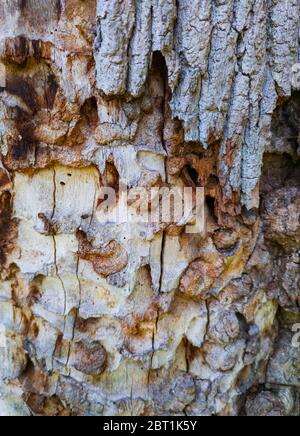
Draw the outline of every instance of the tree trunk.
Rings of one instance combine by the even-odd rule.
[[[300,321],[300,162],[299,158],[300,102],[297,73],[300,10],[297,0],[17,0],[2,0],[0,7],[0,364],[0,415],[264,415],[300,415],[300,360],[296,334]],[[186,222],[154,223],[109,222],[103,218],[103,187],[114,188],[120,202],[120,180],[131,188],[180,187],[205,187],[205,231],[194,234],[186,232]]]

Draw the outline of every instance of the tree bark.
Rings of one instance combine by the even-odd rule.
[[[300,416],[300,358],[294,334],[300,321],[300,180],[299,173],[300,97],[297,76],[300,12],[297,0],[3,0],[0,5],[0,415],[103,415]],[[103,221],[101,191],[104,186],[119,189],[120,180],[132,187],[204,187],[205,196],[205,233],[187,234],[185,224],[115,224]]]

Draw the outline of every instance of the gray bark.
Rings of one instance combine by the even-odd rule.
[[[56,0],[2,0],[0,7],[0,415],[216,415],[283,416],[300,414],[300,358],[293,330],[300,321],[300,228],[299,215],[300,197],[299,160],[300,106],[299,83],[292,74],[299,59],[299,0]],[[206,234],[188,235],[182,225],[152,225],[102,224],[100,193],[103,186],[117,187],[121,179],[131,187],[202,186],[205,190]]]

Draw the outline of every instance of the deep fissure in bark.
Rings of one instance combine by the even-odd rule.
[[[0,339],[6,346],[0,348],[0,414],[81,415],[231,415],[299,415],[299,349],[292,347],[293,325],[299,323],[300,290],[300,228],[299,91],[292,90],[289,74],[298,54],[299,13],[297,2],[228,2],[216,4],[208,0],[141,2],[61,0],[56,2],[2,1],[0,11],[0,60],[5,67],[6,83],[0,87]],[[183,224],[131,225],[103,222],[101,186],[114,187],[119,201],[119,181],[125,179],[130,187],[205,187],[205,234],[188,235]]]

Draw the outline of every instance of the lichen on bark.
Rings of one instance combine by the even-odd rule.
[[[299,167],[300,96],[291,74],[299,56],[299,4],[297,0],[121,0],[3,0],[0,5],[0,73],[0,130],[0,415],[88,415],[287,416],[300,414],[300,350],[292,346],[294,324],[300,323],[300,225],[299,221],[300,191]],[[118,189],[122,179],[131,187],[204,187],[206,234],[186,234],[184,224],[103,224],[101,189],[105,186]]]

